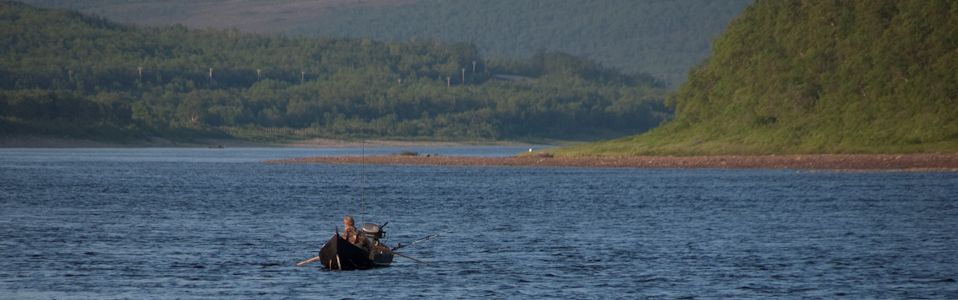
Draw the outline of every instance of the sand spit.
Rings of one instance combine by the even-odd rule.
[[[265,161],[274,164],[324,163],[331,164],[356,164],[425,165],[454,166],[509,166],[554,167],[617,168],[711,168],[734,169],[792,169],[815,170],[876,171],[884,170],[893,171],[943,171],[954,172],[958,171],[958,154],[911,154],[889,155],[854,154],[822,154],[815,155],[701,156],[634,156],[612,157],[550,157],[533,155],[512,157],[478,157],[406,155],[371,156],[364,157],[352,156],[310,157]]]

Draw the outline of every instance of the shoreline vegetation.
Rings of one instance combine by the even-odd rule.
[[[785,169],[808,170],[853,171],[919,171],[958,172],[958,154],[814,154],[792,155],[725,155],[703,156],[602,156],[554,157],[542,154],[523,155],[510,157],[474,157],[407,154],[359,157],[350,156],[307,157],[264,161],[269,164],[361,164],[459,166],[556,167],[611,168],[647,168],[742,169]]]

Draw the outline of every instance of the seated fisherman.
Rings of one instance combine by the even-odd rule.
[[[344,225],[345,229],[341,235],[342,238],[351,243],[355,245],[360,247],[364,247],[366,240],[363,234],[358,231],[355,226],[353,217],[346,215],[343,220]]]

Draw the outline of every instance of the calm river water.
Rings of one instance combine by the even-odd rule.
[[[702,170],[318,165],[266,165],[263,159],[360,153],[353,149],[0,149],[0,298],[390,298],[692,298],[958,298],[958,173],[848,173],[748,170]],[[346,214],[359,215],[363,168],[365,175],[366,222],[387,222],[388,243],[407,242],[438,232],[441,237],[406,248],[403,253],[430,262],[424,265],[399,257],[389,269],[332,273],[318,266],[294,267],[295,262],[313,256]],[[445,155],[509,155],[523,150],[517,147],[411,149]],[[366,153],[395,153],[405,149],[376,148]]]

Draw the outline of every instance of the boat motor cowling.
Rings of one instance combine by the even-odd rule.
[[[385,233],[378,224],[370,223],[364,223],[361,229],[364,234],[369,238],[374,240],[378,240],[384,237]]]

